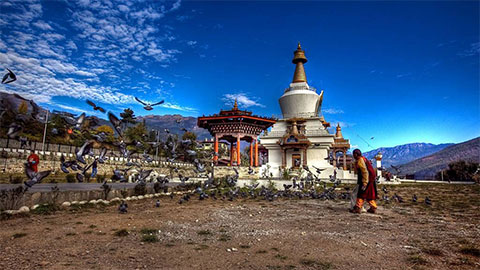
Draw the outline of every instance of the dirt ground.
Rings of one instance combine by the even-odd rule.
[[[128,214],[119,214],[115,205],[102,207],[62,210],[49,215],[31,214],[27,216],[0,221],[0,269],[480,269],[480,185],[422,185],[388,186],[390,197],[395,192],[404,198],[404,203],[379,201],[378,214],[352,214],[347,211],[348,201],[330,201],[307,199],[281,199],[271,202],[263,200],[241,199],[235,201],[209,200],[200,201],[195,198],[185,204],[178,204],[178,198],[161,197],[161,207],[154,208],[155,199],[129,202]],[[433,205],[429,206],[424,203],[425,194],[432,199]],[[418,196],[420,202],[414,203],[410,200],[414,193]]]

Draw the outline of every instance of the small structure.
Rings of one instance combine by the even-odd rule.
[[[242,140],[250,143],[250,151],[249,155],[250,159],[250,166],[259,166],[259,154],[258,149],[259,145],[258,138],[261,132],[274,125],[276,121],[275,119],[253,115],[251,111],[239,110],[238,107],[237,100],[235,100],[233,108],[230,110],[221,110],[219,114],[215,114],[210,116],[205,116],[199,117],[197,125],[202,128],[207,129],[214,138],[214,150],[217,154],[219,142],[221,140],[227,141],[230,145],[230,166],[236,165],[241,166],[241,153],[240,144]],[[218,156],[214,156],[214,162],[218,163]]]
[[[343,136],[341,130],[340,124],[338,122],[336,129],[336,133],[334,139],[334,143],[332,147],[331,153],[333,158],[333,164],[336,168],[340,165],[337,158],[337,153],[340,152],[342,153],[342,166],[343,170],[347,170],[347,152],[350,148],[350,145],[349,140],[343,138]]]

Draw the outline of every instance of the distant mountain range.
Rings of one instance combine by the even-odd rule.
[[[137,119],[140,122],[144,120],[148,130],[155,129],[161,131],[160,135],[161,138],[165,138],[168,134],[163,131],[167,129],[173,134],[181,135],[185,132],[181,129],[184,128],[196,134],[198,140],[202,140],[206,138],[212,138],[207,129],[197,127],[197,117],[184,117],[178,114],[174,115],[154,115],[138,116]],[[16,95],[4,92],[0,92],[0,110],[7,109],[11,109],[17,112],[19,107],[23,100],[16,96]],[[106,119],[98,118],[98,125],[107,125],[111,126],[110,122]],[[46,114],[46,109],[40,107],[41,109],[40,115],[42,116]],[[29,106],[29,111],[31,111],[31,106]],[[50,112],[50,116],[54,113]],[[104,118],[107,118],[106,113]]]
[[[470,162],[475,162],[480,163],[480,137],[464,142],[452,145],[451,145],[433,154],[425,156],[402,165],[400,166],[401,175],[414,174],[416,179],[431,179],[440,170],[448,168],[448,164],[453,162],[462,160]]]
[[[378,152],[382,152],[382,166],[388,168],[392,165],[399,165],[404,164],[416,159],[424,157],[444,149],[449,146],[453,145],[452,143],[442,144],[420,143],[413,143],[409,144],[406,144],[393,147],[383,148],[385,147],[379,148],[362,154],[369,159],[373,159]]]
[[[154,129],[159,130],[164,138],[167,134],[164,132],[164,129],[168,129],[172,134],[182,135],[184,132],[182,128],[188,129],[187,130],[196,134],[198,140],[202,140],[206,138],[211,138],[210,133],[205,129],[197,127],[197,117],[184,117],[178,114],[174,115],[153,115],[141,116],[137,117],[137,120],[144,121],[148,129]]]

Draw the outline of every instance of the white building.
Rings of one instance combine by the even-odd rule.
[[[317,94],[316,90],[308,85],[303,64],[307,62],[304,52],[298,43],[298,48],[294,53],[294,57],[292,61],[296,66],[292,82],[289,87],[285,90],[279,101],[283,117],[272,127],[270,132],[261,137],[261,143],[268,151],[268,161],[267,165],[262,165],[264,170],[268,167],[269,172],[275,177],[281,177],[284,169],[299,168],[303,166],[308,166],[312,172],[316,172],[314,167],[324,169],[320,176],[322,178],[326,178],[333,173],[334,166],[330,164],[329,153],[333,150],[335,142],[335,135],[329,133],[327,128],[331,125],[320,116],[323,95],[323,91]],[[337,176],[343,178],[348,177],[342,169],[337,169]]]

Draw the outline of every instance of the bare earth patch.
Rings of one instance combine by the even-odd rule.
[[[195,196],[190,202],[178,205],[178,199],[162,198],[160,208],[154,208],[156,199],[129,202],[128,214],[118,214],[116,206],[96,207],[58,211],[50,215],[31,214],[24,217],[0,221],[0,250],[2,255],[0,269],[480,269],[480,187],[476,185],[403,185],[389,188],[391,196],[395,192],[405,199],[404,203],[385,203],[380,200],[378,214],[364,214],[358,215],[347,213],[347,201],[327,201],[307,199],[281,199],[271,202],[262,200],[240,199],[232,202],[219,200],[198,201]],[[424,205],[423,200],[427,194],[434,201],[432,206]],[[418,195],[419,203],[410,202],[413,194]]]

